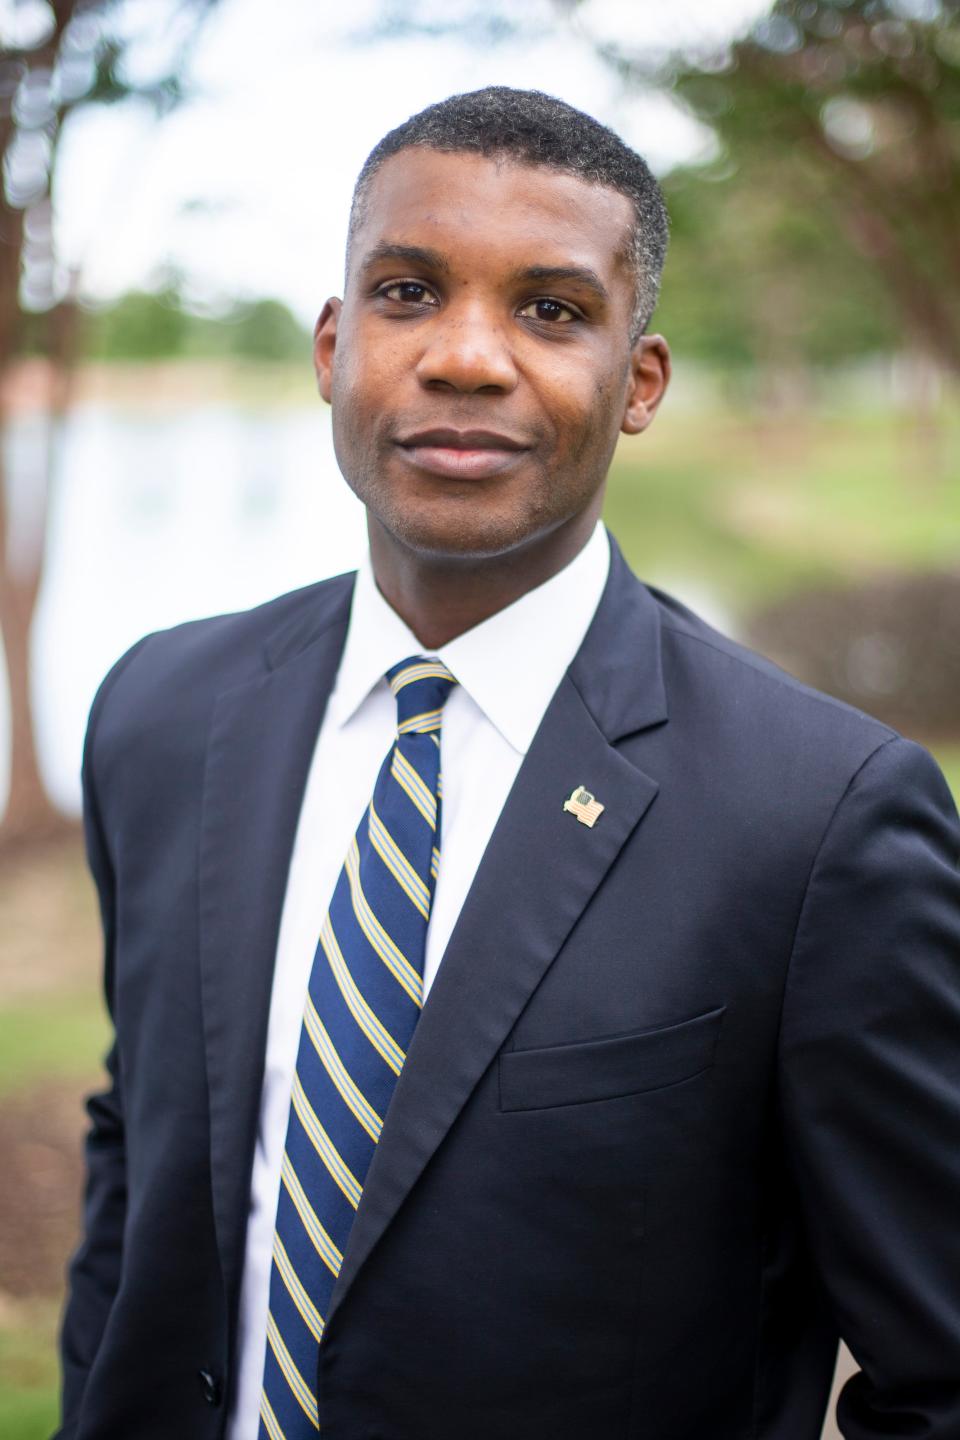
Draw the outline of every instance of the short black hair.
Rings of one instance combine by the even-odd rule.
[[[354,191],[350,217],[348,247],[363,218],[371,182],[384,162],[406,148],[418,147],[451,153],[472,153],[551,169],[617,190],[631,201],[635,218],[628,237],[627,258],[635,276],[635,299],[631,330],[631,342],[644,333],[656,304],[668,238],[668,219],[662,191],[645,161],[609,128],[564,101],[539,91],[494,86],[456,95],[425,108],[389,132],[371,151],[359,174]]]

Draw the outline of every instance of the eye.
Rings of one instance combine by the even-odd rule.
[[[567,324],[579,318],[578,314],[570,307],[565,304],[554,299],[546,298],[540,298],[529,302],[518,311],[521,316],[551,323]]]
[[[400,281],[391,283],[381,288],[378,293],[384,298],[403,304],[416,305],[437,305],[437,301],[425,284],[414,281]]]

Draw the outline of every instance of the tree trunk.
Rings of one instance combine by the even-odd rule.
[[[6,572],[0,578],[0,620],[8,681],[11,735],[10,754],[10,786],[6,810],[0,829],[0,845],[43,838],[63,828],[65,821],[49,800],[40,772],[34,739],[33,710],[30,689],[30,638],[38,591],[39,575],[20,580]]]
[[[64,821],[49,800],[40,772],[34,736],[33,711],[30,687],[30,640],[42,569],[41,557],[22,575],[7,555],[7,563],[0,565],[0,622],[8,685],[10,722],[10,778],[8,799],[0,830],[0,845],[42,838],[62,828]],[[8,542],[8,505],[4,474],[0,465],[0,544],[5,552]]]

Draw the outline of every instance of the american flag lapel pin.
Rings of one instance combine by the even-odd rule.
[[[593,827],[605,808],[583,785],[575,787],[569,798],[564,801],[563,810],[574,815],[579,822],[589,827]]]

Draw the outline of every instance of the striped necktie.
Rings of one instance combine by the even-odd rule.
[[[349,849],[323,924],[310,976],[291,1099],[274,1238],[264,1376],[260,1409],[259,1440],[301,1440],[318,1432],[316,1378],[323,1325],[375,1145],[422,1006],[425,941],[439,859],[440,821],[440,733],[443,705],[456,680],[439,660],[413,657],[387,673],[398,708],[397,737],[379,772],[372,798]]]

